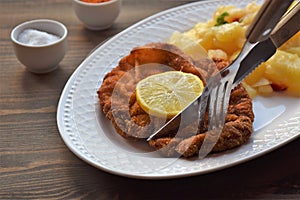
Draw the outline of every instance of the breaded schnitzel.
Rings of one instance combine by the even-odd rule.
[[[157,117],[151,116],[142,109],[136,100],[135,89],[137,82],[150,75],[159,73],[170,70],[176,70],[196,74],[204,83],[214,74],[219,70],[229,65],[229,63],[221,60],[217,60],[203,59],[195,61],[188,56],[183,54],[178,48],[172,45],[163,43],[153,43],[133,49],[130,54],[121,59],[118,66],[112,69],[112,71],[105,75],[102,85],[97,92],[98,94],[100,105],[107,118],[111,120],[117,132],[125,138],[145,139],[161,127],[167,121]],[[246,142],[252,133],[252,124],[254,119],[254,115],[252,109],[252,101],[244,88],[240,84],[232,91],[225,125],[218,141],[212,150],[213,152],[222,151],[238,146]],[[181,155],[185,157],[190,157],[198,154],[199,150],[207,132],[207,120],[202,128],[195,133],[194,128],[197,124],[189,124],[181,130],[179,136],[174,137],[177,133],[178,124],[174,124],[174,129],[149,141],[149,145],[156,149],[161,151],[165,156],[176,156]]]

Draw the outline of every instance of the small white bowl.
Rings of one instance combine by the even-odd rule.
[[[73,0],[72,3],[74,11],[79,20],[85,25],[85,27],[91,30],[103,30],[109,28],[114,22],[117,18],[120,12],[121,4],[121,0],[111,0],[106,2],[96,3],[89,3],[78,0]]]
[[[17,26],[12,30],[11,34],[11,38],[16,56],[21,63],[26,66],[29,71],[36,73],[46,73],[55,70],[58,66],[59,63],[63,58],[67,50],[67,28],[61,23],[53,20],[45,19],[34,20],[25,22]],[[37,30],[48,34],[54,35],[59,37],[59,39],[53,42],[45,44],[40,44],[34,45],[27,43],[20,42],[19,36],[23,31],[29,29]]]

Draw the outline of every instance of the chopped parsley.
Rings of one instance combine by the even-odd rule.
[[[226,22],[224,18],[227,16],[229,16],[229,13],[227,12],[222,13],[218,18],[217,18],[215,26],[218,26],[228,23],[227,20]]]

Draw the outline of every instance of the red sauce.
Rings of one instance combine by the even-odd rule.
[[[287,90],[288,87],[284,85],[281,85],[272,83],[271,86],[274,91],[283,91]]]
[[[88,3],[101,3],[111,1],[109,0],[80,0],[80,1]]]

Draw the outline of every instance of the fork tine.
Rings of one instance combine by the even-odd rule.
[[[197,133],[199,133],[203,132],[205,123],[205,117],[208,105],[209,96],[209,92],[210,91],[206,90],[202,93],[202,97],[200,103],[199,101],[198,114],[198,122]]]
[[[218,112],[219,113],[215,113],[217,119],[214,121],[212,122],[216,124],[212,124],[211,122],[211,127],[214,128],[219,128],[223,127],[225,120],[226,115],[228,106],[228,102],[227,99],[229,99],[231,91],[231,85],[229,82],[225,82],[221,84],[220,87],[217,100],[217,105],[216,109]]]
[[[225,90],[224,93],[223,104],[222,106],[223,116],[222,118],[224,122],[223,123],[224,125],[225,121],[225,120],[228,108],[230,96],[231,95],[231,91],[234,87],[233,85],[233,81],[231,80],[229,80],[225,86],[227,88],[223,89]]]
[[[208,102],[209,100],[208,109],[208,121],[209,129],[207,130],[215,130],[213,126],[216,124],[217,116],[218,104],[218,100],[215,98],[218,97],[219,91],[220,86],[215,86],[217,87],[212,88],[209,94]],[[208,131],[200,148],[198,156],[199,158],[203,158],[210,152],[214,145],[215,144],[214,139],[214,133],[213,135],[211,131]]]
[[[208,112],[209,116],[208,121],[208,130],[203,142],[199,151],[198,157],[200,158],[204,158],[213,148],[217,142],[222,132],[222,131],[225,121],[228,105],[229,100],[232,86],[232,82],[230,81],[222,81],[212,89],[211,90],[209,98],[209,102],[208,106],[209,108]]]

